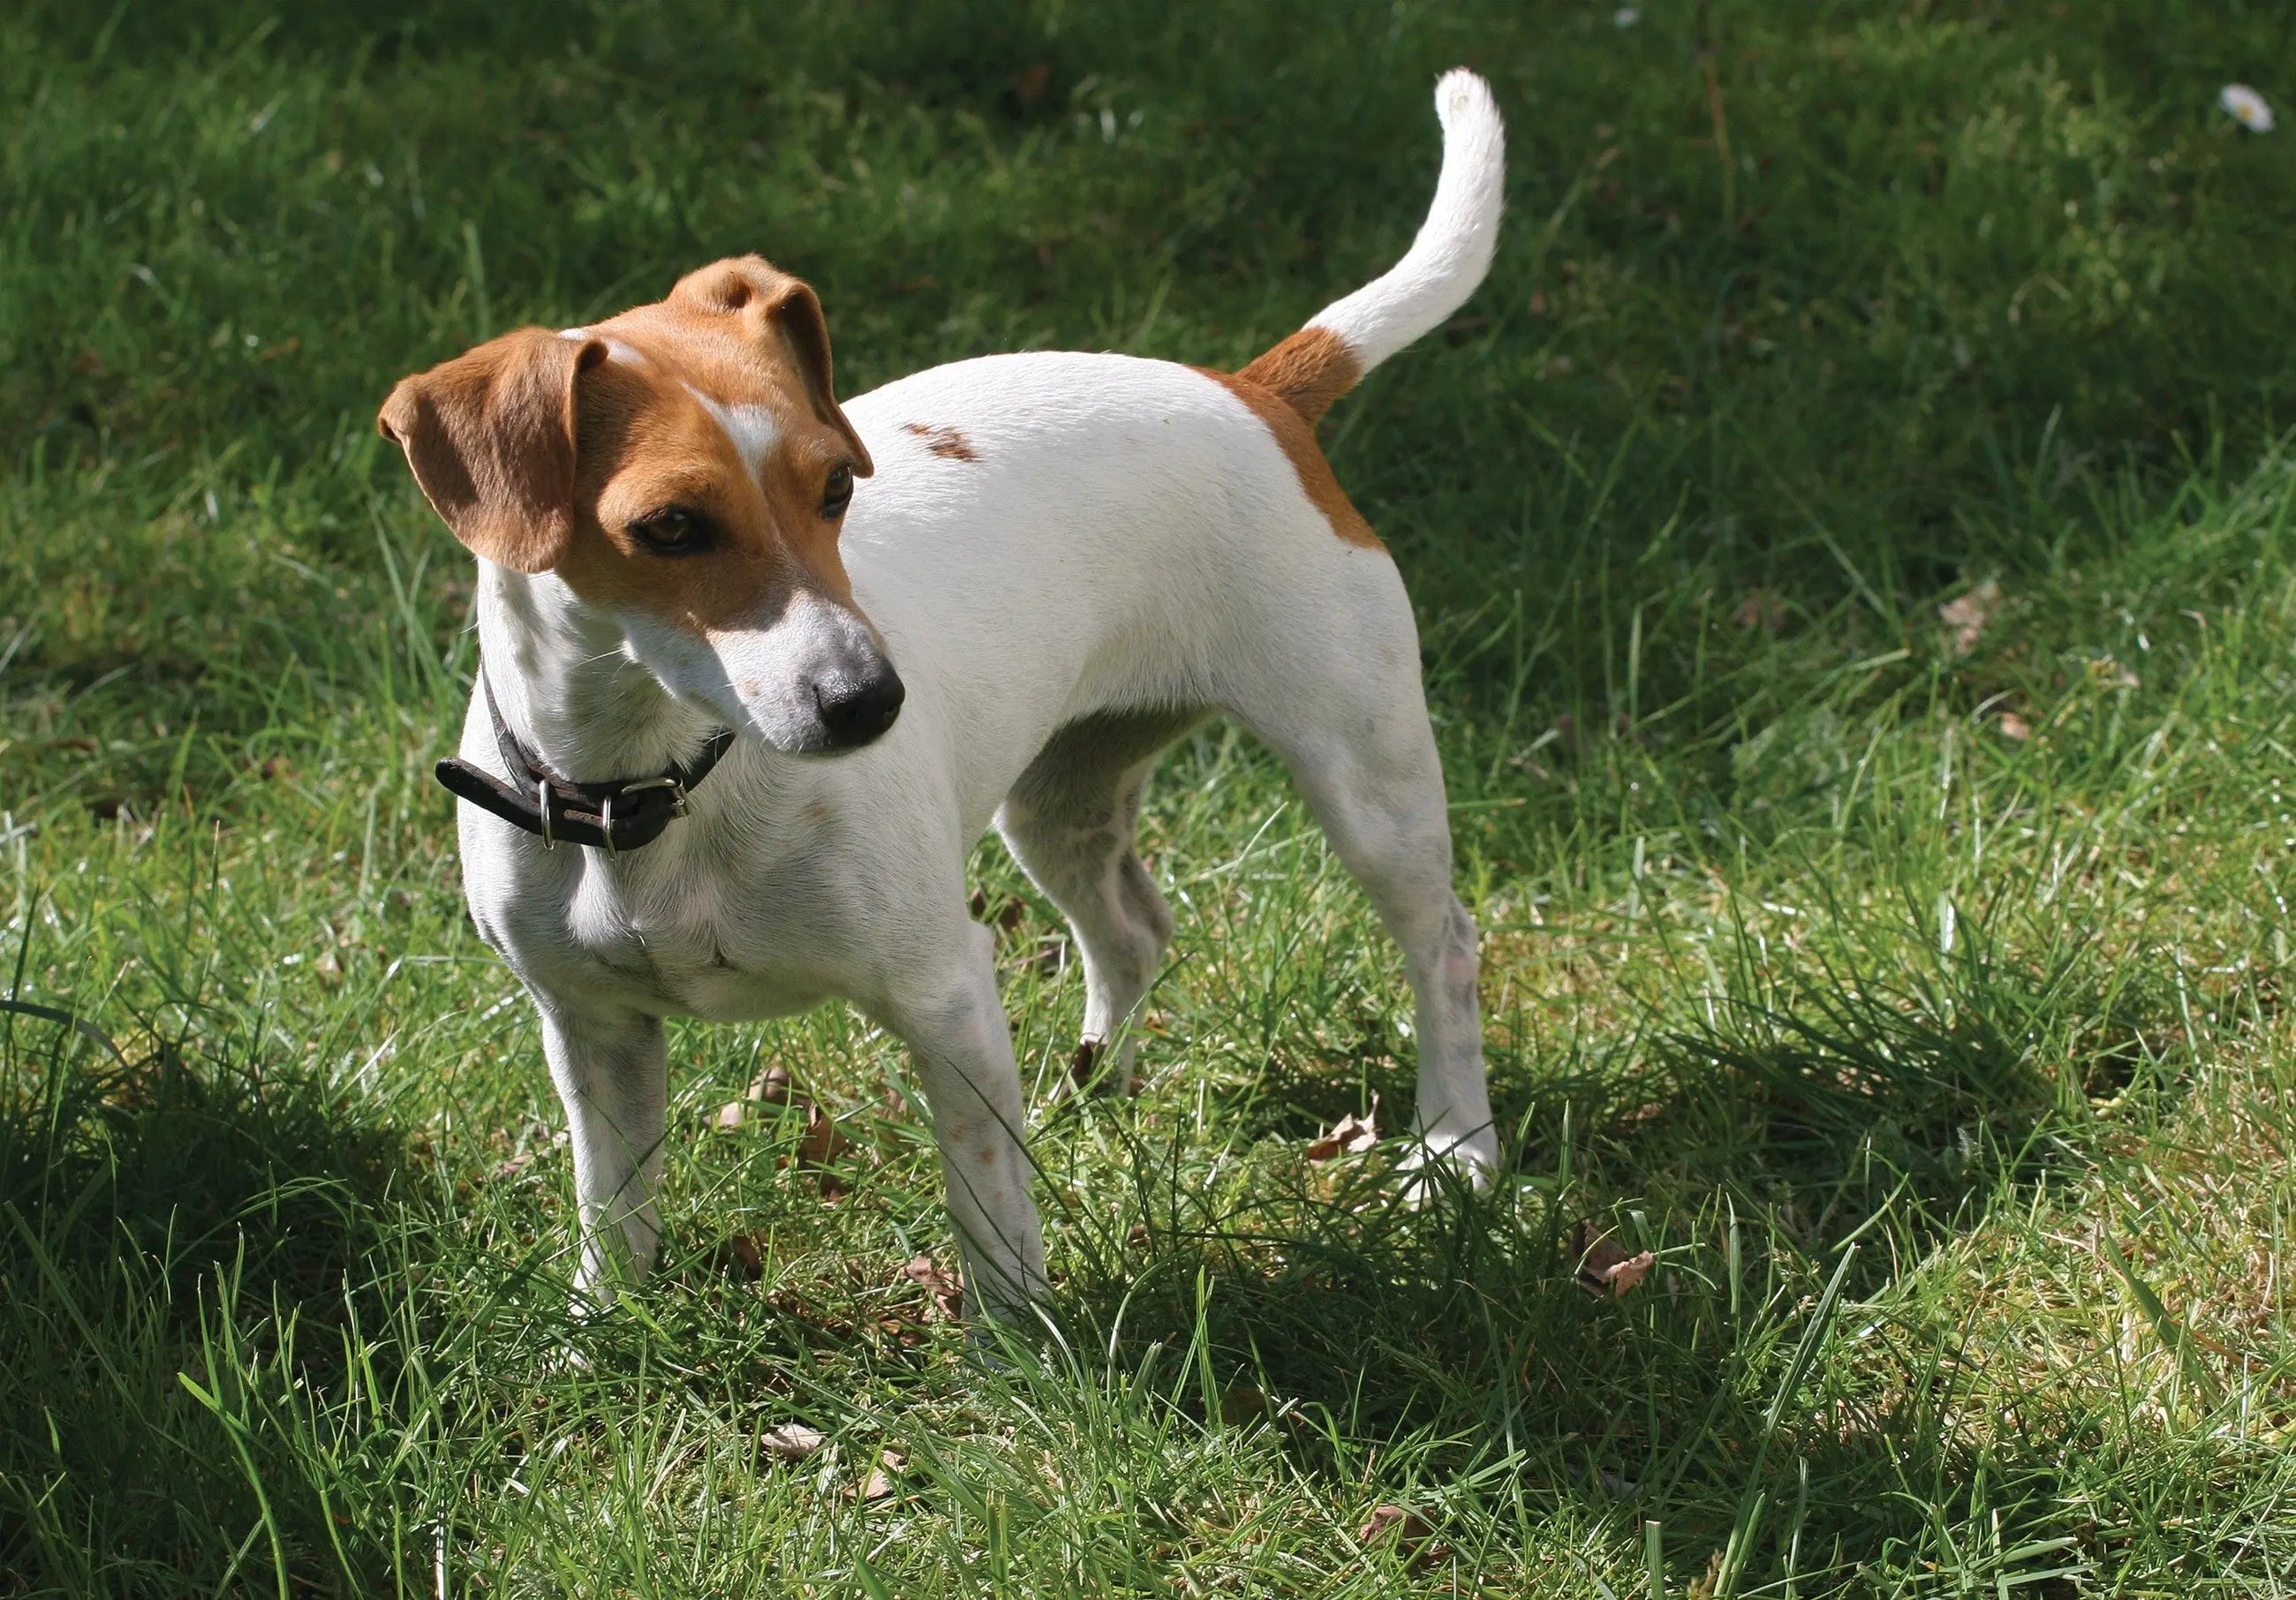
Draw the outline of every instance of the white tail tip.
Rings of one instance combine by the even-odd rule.
[[[1456,69],[1444,74],[1436,86],[1435,106],[1444,134],[1442,167],[1429,212],[1410,250],[1390,272],[1322,310],[1308,325],[1325,329],[1341,338],[1365,371],[1438,326],[1464,303],[1485,277],[1495,250],[1503,207],[1505,168],[1504,122],[1487,82],[1470,70]]]

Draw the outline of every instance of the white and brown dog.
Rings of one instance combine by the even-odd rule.
[[[1492,256],[1502,208],[1503,125],[1486,84],[1462,70],[1437,85],[1445,155],[1431,214],[1400,264],[1234,374],[1114,354],[1022,353],[963,360],[839,404],[822,309],[810,288],[752,256],[701,268],[656,302],[587,327],[510,332],[396,386],[380,414],[432,505],[477,557],[482,678],[444,780],[457,793],[467,899],[478,928],[529,989],[570,1130],[583,1235],[579,1293],[606,1301],[617,1257],[642,1269],[655,1253],[666,1102],[665,1015],[761,1019],[842,996],[908,1042],[934,1116],[951,1210],[978,1303],[1009,1314],[1044,1294],[1045,1254],[1023,1142],[1024,1099],[986,931],[967,916],[967,851],[992,819],[1019,862],[1072,923],[1088,990],[1080,1063],[1121,1031],[1157,972],[1174,923],[1133,847],[1143,783],[1167,743],[1210,715],[1229,715],[1275,748],[1405,953],[1416,1002],[1418,1147],[1480,1180],[1496,1163],[1477,1013],[1477,930],[1454,895],[1445,789],[1423,698],[1415,621],[1395,564],[1337,484],[1314,438],[1318,417],[1365,372],[1441,323],[1480,283]]]

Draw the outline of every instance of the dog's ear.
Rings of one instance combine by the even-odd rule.
[[[822,307],[811,286],[753,255],[723,260],[691,273],[673,288],[670,301],[716,314],[739,316],[751,337],[778,339],[793,361],[816,417],[840,434],[851,451],[855,476],[872,476],[873,464],[866,448],[837,403],[833,386],[831,349]]]
[[[574,529],[577,379],[608,354],[602,341],[570,339],[541,328],[527,328],[501,336],[396,386],[378,414],[378,431],[401,446],[425,497],[463,544],[485,560],[529,574],[550,570],[563,557]]]

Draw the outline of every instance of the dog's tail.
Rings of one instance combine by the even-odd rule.
[[[1486,81],[1469,70],[1458,68],[1444,75],[1436,86],[1435,102],[1445,139],[1441,170],[1430,211],[1409,250],[1388,274],[1321,310],[1305,327],[1256,358],[1238,375],[1278,395],[1311,426],[1368,371],[1439,325],[1464,302],[1484,278],[1494,253],[1503,205],[1505,158],[1503,121]]]

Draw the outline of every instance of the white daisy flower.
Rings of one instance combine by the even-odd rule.
[[[2271,132],[2275,126],[2274,115],[2268,103],[2253,89],[2244,85],[2230,83],[2220,91],[2219,103],[2223,110],[2250,131],[2259,134]]]

